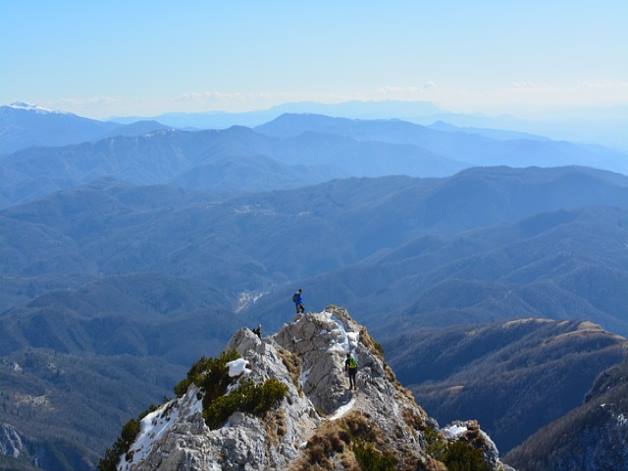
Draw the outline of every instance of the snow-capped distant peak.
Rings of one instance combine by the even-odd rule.
[[[32,111],[39,113],[61,113],[56,111],[43,107],[39,105],[22,102],[15,102],[8,105],[8,107],[21,110]]]

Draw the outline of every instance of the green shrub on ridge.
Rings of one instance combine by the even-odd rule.
[[[131,445],[132,445],[140,431],[140,421],[136,419],[130,419],[123,427],[120,435],[112,447],[107,449],[103,457],[99,463],[99,471],[116,471],[118,462],[122,456],[128,452]]]
[[[112,447],[108,448],[99,463],[98,469],[101,471],[116,471],[118,462],[123,455],[128,453],[130,448],[140,431],[140,423],[143,418],[150,413],[158,409],[158,406],[152,404],[145,410],[139,414],[138,418],[129,420],[123,427],[120,435]],[[128,461],[133,457],[127,456]]]
[[[456,441],[448,446],[444,456],[442,460],[446,465],[449,471],[490,471],[489,467],[484,461],[482,451],[463,441]]]
[[[227,363],[241,357],[234,349],[222,353],[218,358],[211,358],[203,357],[195,363],[189,371],[186,378],[175,386],[175,392],[178,398],[183,395],[191,384],[195,384],[203,393],[203,415],[208,426],[213,429],[221,426],[233,412],[240,411],[260,416],[273,407],[287,394],[287,386],[276,380],[268,380],[262,384],[255,384],[249,381],[245,382],[230,394],[226,394],[228,387],[236,380],[229,376]]]
[[[484,460],[482,451],[463,441],[459,440],[453,443],[449,443],[441,438],[437,431],[433,428],[429,428],[424,431],[424,434],[427,444],[426,452],[434,458],[444,463],[449,471],[489,471],[490,469]]]
[[[205,399],[210,402],[217,397],[224,395],[228,386],[232,382],[233,378],[229,377],[227,363],[241,357],[235,350],[230,350],[222,353],[218,358],[202,357],[195,363],[187,373],[187,377],[176,385],[174,390],[177,397],[181,397],[187,390],[190,385],[194,384],[205,392]],[[206,401],[204,399],[204,407]]]
[[[353,446],[354,455],[362,471],[396,471],[397,460],[391,453],[383,453],[378,450],[370,443],[362,441],[357,441]]]
[[[237,411],[248,413],[261,417],[270,409],[278,404],[286,394],[288,389],[286,385],[274,379],[270,379],[261,384],[255,384],[249,381],[244,383],[235,390],[228,394],[217,398],[211,402],[207,408],[204,408],[203,415],[208,426],[213,429],[218,428],[223,425],[230,415]]]

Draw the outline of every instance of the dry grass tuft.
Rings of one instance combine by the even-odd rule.
[[[383,442],[383,434],[365,415],[358,411],[354,411],[341,419],[323,423],[309,440],[302,459],[291,467],[292,471],[304,471],[309,470],[320,471],[337,469],[339,464],[346,470],[359,471],[351,446],[355,440],[363,440]]]
[[[426,424],[425,419],[414,410],[409,408],[406,408],[402,410],[402,415],[405,422],[409,427],[415,430],[423,430],[426,428]]]
[[[299,392],[302,393],[301,385],[299,380],[301,372],[301,363],[299,357],[283,347],[277,346],[277,350],[280,357],[284,365],[289,373],[293,383]]]
[[[360,341],[378,358],[383,361],[384,359],[384,351],[382,346],[376,341],[372,338],[365,327],[360,328]]]
[[[264,421],[265,428],[267,437],[270,444],[277,444],[282,437],[286,434],[285,413],[284,409],[278,409],[275,414],[267,414]]]

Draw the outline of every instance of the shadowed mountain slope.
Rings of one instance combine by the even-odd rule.
[[[521,445],[509,453],[506,459],[522,471],[543,471],[549,469],[557,471],[570,471],[576,469],[584,471],[594,471],[606,469],[620,470],[628,467],[628,397],[628,363],[624,362],[607,370],[598,377],[582,405],[538,431]]]
[[[101,450],[110,442],[113,432],[128,416],[169,394],[171,386],[183,372],[183,368],[153,357],[74,355],[47,350],[30,348],[0,357],[0,437],[4,428],[12,431],[10,443],[15,447],[5,463],[0,460],[0,469],[15,470],[20,463],[39,464],[35,469],[56,470],[81,470],[94,469]],[[19,460],[8,459],[17,455]],[[3,436],[0,441],[5,445]]]
[[[562,211],[537,215],[512,225],[500,225],[450,236],[422,236],[391,251],[384,251],[354,264],[298,282],[300,286],[306,286],[311,307],[317,307],[316,300],[328,295],[361,309],[363,320],[379,333],[412,329],[416,326],[439,326],[482,323],[528,316],[546,316],[558,319],[591,319],[614,331],[628,334],[628,319],[624,314],[628,308],[628,297],[624,288],[628,280],[628,253],[625,246],[628,235],[628,211],[619,209],[593,208],[586,210]],[[279,288],[257,301],[255,310],[259,318],[276,326],[284,320],[273,316],[289,297],[294,284],[283,289]]]
[[[270,138],[243,127],[235,127],[224,130],[191,132],[164,129],[140,136],[117,136],[95,142],[55,148],[31,148],[0,158],[0,196],[3,201],[14,203],[31,200],[61,189],[68,189],[88,183],[97,178],[111,177],[135,184],[173,183],[188,188],[216,192],[238,193],[303,186],[345,176],[376,176],[396,174],[406,174],[414,176],[448,176],[469,165],[442,157],[415,146],[373,142],[359,142],[347,137],[307,134],[289,139]]]
[[[476,417],[504,452],[519,444],[538,429],[580,405],[595,378],[604,370],[623,360],[628,344],[624,338],[607,332],[587,321],[556,321],[538,318],[527,318],[503,323],[464,328],[426,329],[400,335],[389,335],[383,342],[387,359],[398,374],[399,379],[412,390],[418,402],[424,405],[440,422],[447,422],[456,417]]]

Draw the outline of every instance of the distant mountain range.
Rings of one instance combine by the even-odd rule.
[[[236,113],[232,112],[214,111],[190,113],[167,113],[151,117],[112,117],[112,122],[129,123],[140,120],[152,119],[176,128],[223,129],[235,125],[254,127],[275,119],[285,113],[296,114],[316,114],[357,119],[400,119],[417,124],[428,125],[440,121],[462,128],[466,131],[495,138],[513,133],[526,135],[547,136],[554,139],[573,141],[581,143],[597,143],[628,152],[628,134],[624,132],[628,124],[628,107],[624,106],[559,110],[544,110],[543,115],[539,113],[523,118],[509,114],[489,115],[478,113],[460,113],[444,110],[429,102],[421,101],[403,101],[385,100],[383,101],[354,101],[330,104],[311,102],[288,103],[261,110]]]
[[[336,117],[342,117],[366,119],[382,119],[427,117],[441,114],[445,112],[429,102],[413,101],[381,101],[377,102],[351,101],[342,103],[330,104],[311,102],[286,103],[263,110],[243,112],[230,112],[218,111],[166,113],[149,118],[143,117],[112,117],[111,121],[126,124],[140,120],[151,119],[179,128],[216,129],[223,129],[236,125],[254,127],[277,118],[283,114],[316,113]]]
[[[524,119],[504,114],[492,116],[475,113],[456,113],[441,109],[429,102],[419,101],[390,101],[354,101],[330,104],[311,102],[286,103],[262,110],[242,112],[228,112],[220,111],[167,113],[155,116],[135,116],[113,117],[104,122],[104,127],[115,129],[116,125],[148,121],[156,121],[168,127],[190,130],[197,129],[225,129],[235,125],[253,127],[260,125],[277,118],[283,114],[315,114],[356,119],[399,119],[418,124],[442,129],[453,126],[467,133],[481,135],[495,139],[509,139],[522,137],[528,139],[544,136],[581,143],[598,144],[628,152],[628,142],[624,130],[628,124],[628,108],[624,107],[573,110],[562,113],[547,112],[544,118],[530,118]],[[60,145],[83,142],[104,137],[100,132],[86,133],[77,129],[76,133],[68,133],[56,126],[51,126],[56,132],[50,135],[50,126],[31,119],[18,118],[21,123],[5,122],[0,111],[0,134],[5,140],[0,146],[0,154],[10,152],[35,145]],[[22,103],[16,103],[5,108],[51,111],[42,108]],[[38,131],[31,130],[33,123]]]
[[[110,136],[94,141],[85,134],[85,143],[57,147],[31,147],[0,158],[0,207],[25,202],[52,192],[85,184],[102,177],[112,177],[134,184],[173,184],[186,189],[211,192],[222,196],[304,186],[344,177],[399,175],[430,177],[448,176],[471,166],[509,165],[518,167],[533,166],[585,165],[628,173],[628,156],[602,148],[552,141],[541,137],[487,130],[468,131],[441,124],[425,127],[398,120],[355,120],[317,115],[286,114],[253,130],[245,127],[196,132],[167,129],[156,122],[138,122],[120,127],[102,129],[102,123],[73,116],[28,108],[6,108],[10,113],[29,114],[37,120],[49,120],[56,125],[66,121],[89,128],[91,135]]]
[[[168,127],[154,121],[143,121],[123,124],[91,119],[68,113],[50,110],[37,106],[19,102],[4,106],[0,106],[0,154],[6,154],[30,147],[43,146],[61,146],[102,139],[109,136],[122,135],[140,135]]]
[[[6,278],[79,274],[86,278],[143,272],[201,280],[224,294],[234,306],[241,292],[265,292],[247,316],[261,318],[266,326],[277,326],[286,319],[285,304],[295,283],[306,285],[312,302],[336,299],[351,306],[377,330],[404,324],[438,325],[487,321],[522,316],[590,319],[621,333],[628,332],[628,321],[622,313],[628,302],[623,290],[627,277],[628,177],[584,168],[530,169],[489,168],[468,170],[446,179],[416,179],[405,177],[340,180],[312,187],[238,197],[223,201],[200,194],[190,194],[166,187],[136,187],[104,181],[0,212],[2,272]],[[21,296],[18,283],[8,283],[0,299],[4,305]]]
[[[204,195],[187,194],[167,187],[134,187],[107,181],[52,195],[45,199],[0,212],[3,228],[3,267],[5,274],[122,273],[161,270],[214,280],[224,287],[226,273],[232,290],[257,289],[286,280],[302,279],[336,269],[346,269],[353,263],[381,265],[401,258],[415,258],[424,252],[423,245],[444,255],[441,259],[434,257],[431,269],[421,264],[423,277],[433,271],[434,282],[439,282],[438,268],[458,258],[481,255],[481,249],[498,252],[501,244],[522,244],[532,241],[554,250],[547,255],[558,256],[553,234],[590,224],[608,228],[596,237],[622,238],[622,209],[591,211],[575,209],[585,206],[628,206],[628,177],[584,168],[528,169],[489,168],[469,170],[447,179],[417,179],[406,177],[340,180],[312,187],[239,197],[223,201]],[[611,250],[604,259],[619,269],[623,245],[599,243],[585,249],[599,251]],[[556,212],[511,226],[501,226],[467,234],[462,231],[518,221],[541,212]],[[448,249],[461,238],[468,241],[469,249]],[[587,252],[578,253],[573,241],[580,229],[567,238],[577,256],[584,256]],[[535,252],[515,253],[527,267],[526,257],[537,257]],[[233,268],[239,260],[252,268],[245,273]],[[501,263],[489,265],[498,274],[503,268]],[[299,240],[300,254],[285,255],[298,249],[293,240]],[[394,279],[405,279],[408,275],[402,270]],[[293,256],[302,261],[296,267],[292,262]],[[321,252],[327,240],[335,242]],[[212,264],[198,263],[206,256]],[[151,256],[138,256],[148,249]],[[275,241],[267,248],[265,240]],[[540,236],[547,234],[548,243]]]
[[[272,136],[286,138],[308,132],[346,136],[362,141],[377,141],[390,143],[415,145],[440,155],[477,166],[502,165],[519,166],[534,166],[585,165],[628,173],[628,157],[624,154],[593,146],[578,145],[514,133],[510,139],[505,139],[504,134],[496,131],[491,139],[489,130],[462,129],[449,126],[444,130],[443,125],[426,127],[399,120],[355,120],[308,114],[292,115],[286,114],[270,122],[255,128],[256,131]]]

